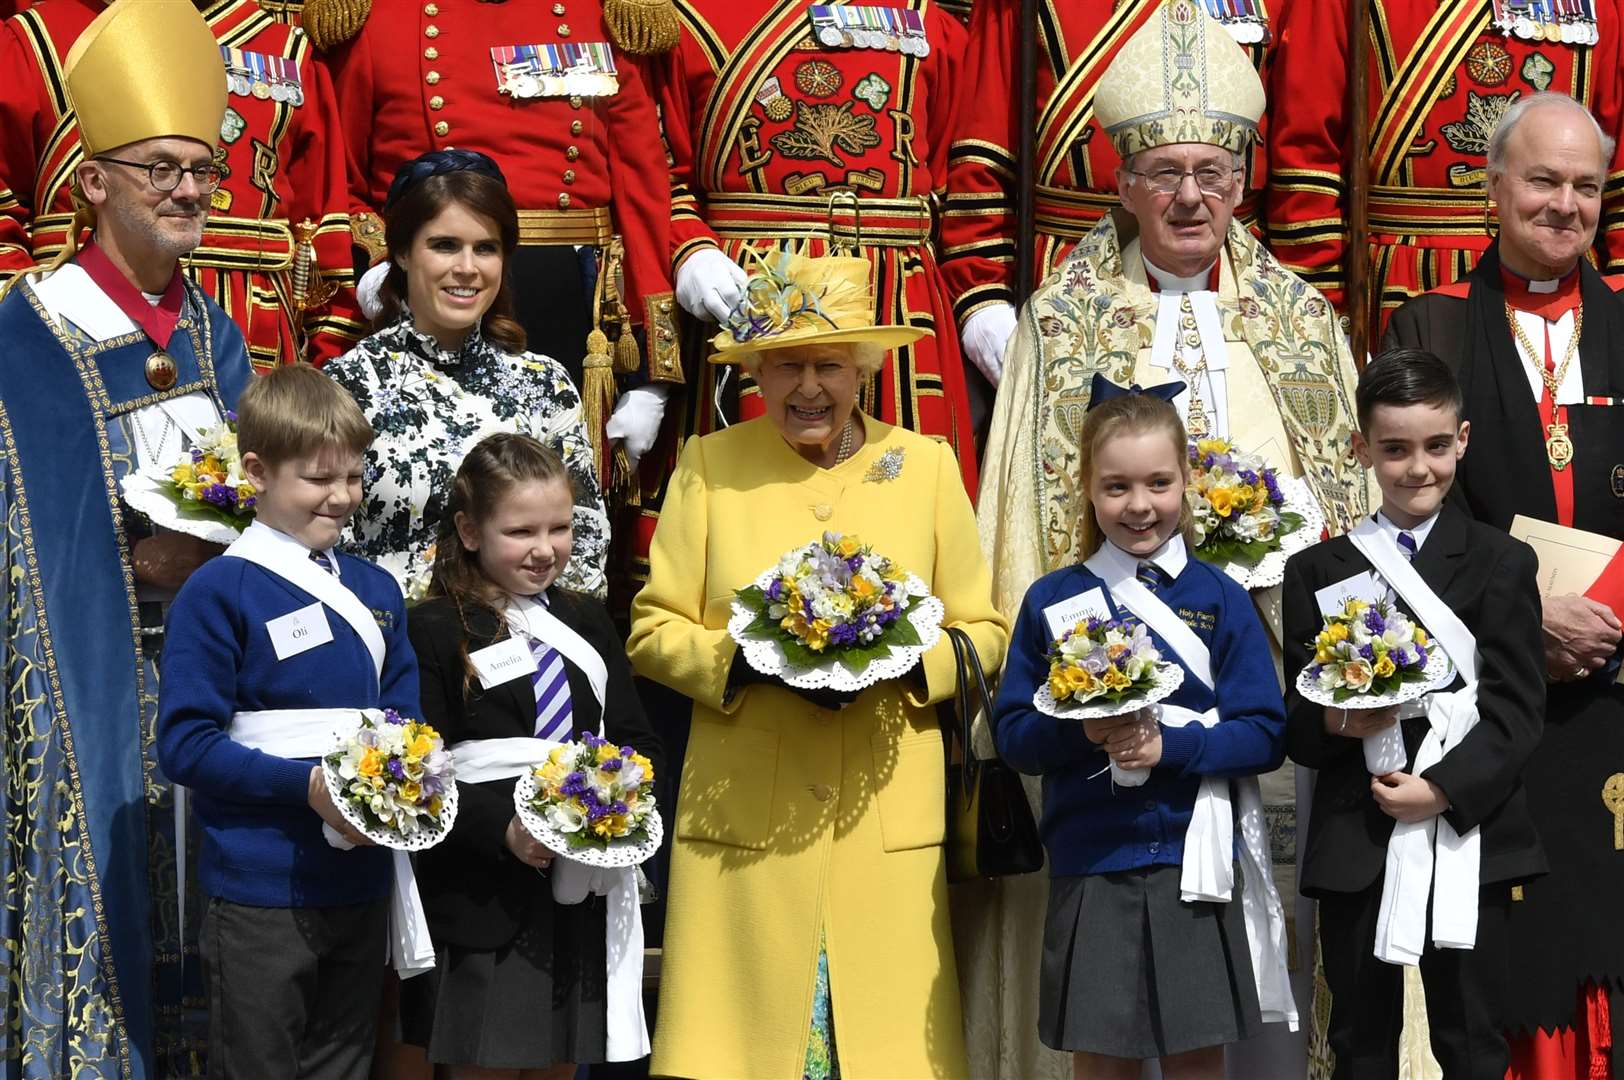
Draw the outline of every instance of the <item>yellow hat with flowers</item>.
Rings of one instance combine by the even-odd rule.
[[[890,349],[916,341],[930,332],[921,327],[876,325],[874,300],[870,284],[871,264],[863,257],[834,255],[814,258],[786,251],[776,251],[758,260],[758,270],[749,277],[742,300],[713,340],[712,362],[731,363],[760,352],[796,346],[851,343]]]
[[[1168,144],[1203,143],[1242,153],[1254,137],[1266,103],[1263,85],[1245,51],[1225,29],[1194,0],[1167,0],[1121,49],[1099,81],[1095,97],[1095,113],[1121,157]]]
[[[141,140],[167,137],[190,138],[211,147],[217,145],[227,104],[226,72],[219,47],[207,23],[190,0],[114,0],[73,43],[65,62],[67,91],[75,111],[86,155],[92,157]]]

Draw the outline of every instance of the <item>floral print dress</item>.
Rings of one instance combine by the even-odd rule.
[[[543,354],[507,354],[484,337],[477,326],[458,350],[443,349],[433,337],[416,329],[408,311],[398,322],[360,341],[353,350],[328,363],[323,370],[353,396],[378,436],[364,457],[364,498],[350,525],[347,548],[379,564],[393,574],[410,600],[420,597],[428,586],[438,528],[451,493],[455,473],[467,451],[484,437],[499,432],[526,432],[551,446],[561,454],[575,487],[574,554],[559,581],[564,587],[603,597],[609,528],[578,393],[562,365]]]

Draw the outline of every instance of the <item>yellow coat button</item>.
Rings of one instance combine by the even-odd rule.
[[[425,58],[432,61],[437,59],[439,55],[437,48],[433,46],[430,46],[425,49],[423,54]]]
[[[439,82],[441,77],[439,72],[432,70],[425,75],[425,81],[430,85],[435,85]]]
[[[436,95],[429,99],[429,107],[433,110],[439,110],[443,108],[445,103],[443,97]]]
[[[584,128],[582,121],[578,120],[574,120],[570,126],[571,135],[577,135],[581,134]]]
[[[573,162],[578,159],[580,155],[579,147],[571,145],[566,149],[565,153],[566,159]]]
[[[450,125],[444,120],[437,122],[434,126],[434,132],[437,136],[444,137],[449,133]]]
[[[826,503],[819,503],[813,509],[814,516],[820,521],[825,522],[832,518],[833,509],[831,505]]]
[[[426,37],[433,38],[439,36],[440,30],[435,24],[429,24],[424,31]]]
[[[576,178],[576,172],[572,169],[566,169],[563,174],[562,179],[565,184],[573,184]]]
[[[833,797],[834,791],[829,785],[823,784],[817,784],[812,789],[812,793],[817,800],[823,802],[827,802]]]
[[[567,38],[571,35],[571,27],[567,24],[560,24],[557,28],[557,32],[560,37]]]
[[[583,102],[583,98],[577,95],[575,96],[571,96],[569,100],[570,107],[573,109],[581,109]]]
[[[561,16],[565,14],[565,5],[562,3],[554,3],[551,9],[553,16]]]
[[[560,208],[568,208],[571,201],[570,195],[567,192],[559,194],[557,201]]]
[[[439,8],[437,4],[432,2],[425,5],[424,12],[427,16],[433,17],[439,15]]]

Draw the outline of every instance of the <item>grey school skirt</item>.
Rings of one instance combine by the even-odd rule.
[[[1140,1059],[1161,1057],[1249,1038],[1262,1028],[1243,915],[1241,875],[1237,867],[1231,903],[1182,902],[1179,866],[1159,866],[1122,872],[1052,878],[1050,884],[1040,981],[1039,1034],[1044,1044],[1054,1049]]]

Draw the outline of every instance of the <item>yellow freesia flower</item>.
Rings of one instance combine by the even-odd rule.
[[[1384,678],[1393,675],[1396,669],[1396,666],[1390,655],[1382,655],[1375,663],[1373,669],[1375,676]]]
[[[361,759],[357,765],[357,771],[360,776],[369,778],[380,776],[383,770],[385,761],[384,755],[375,748],[366,748],[363,752]]]
[[[1234,496],[1233,489],[1227,488],[1214,488],[1208,495],[1209,501],[1215,513],[1222,517],[1229,517],[1234,507]]]

